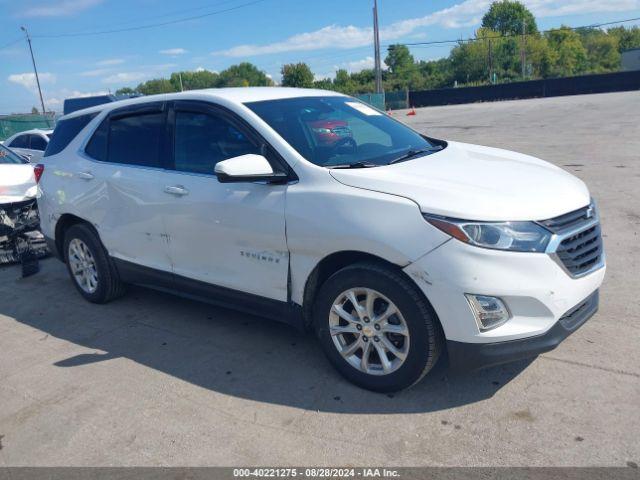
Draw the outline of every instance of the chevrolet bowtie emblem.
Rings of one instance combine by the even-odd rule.
[[[586,214],[586,218],[592,218],[594,215],[594,208],[591,206],[587,209]]]

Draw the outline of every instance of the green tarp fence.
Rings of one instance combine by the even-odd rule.
[[[386,110],[392,110],[405,109],[411,107],[408,103],[408,91],[402,90],[400,91],[386,92],[385,96]]]
[[[380,94],[370,93],[365,94],[361,94],[356,97],[362,101],[371,105],[380,110],[385,110],[385,93]]]
[[[52,115],[28,114],[17,114],[13,115],[6,115],[0,116],[0,142],[5,140],[14,134],[19,132],[34,129],[50,129],[54,127],[55,123],[55,117]]]
[[[408,101],[408,91],[394,91],[392,92],[387,92],[380,94],[370,93],[357,95],[357,98],[364,102],[369,104],[381,110],[393,110],[409,108]]]

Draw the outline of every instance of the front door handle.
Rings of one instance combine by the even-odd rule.
[[[78,172],[77,175],[78,178],[85,180],[90,180],[94,179],[94,175],[92,173],[88,172]]]
[[[178,196],[184,196],[189,194],[189,191],[184,187],[180,185],[177,185],[173,186],[166,186],[164,191],[167,193]]]

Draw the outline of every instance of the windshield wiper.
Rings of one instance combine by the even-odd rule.
[[[333,169],[346,169],[365,168],[369,168],[376,167],[380,166],[380,165],[362,161],[354,162],[355,163],[337,165],[328,167],[328,168]]]
[[[408,150],[405,154],[389,162],[389,165],[409,160],[419,155],[423,154],[427,154],[434,153],[438,151],[442,150],[443,146],[437,145],[432,147],[424,149],[412,149]]]

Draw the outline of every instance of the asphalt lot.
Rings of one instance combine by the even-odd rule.
[[[0,466],[258,465],[397,466],[444,465],[631,466],[640,463],[640,304],[638,298],[640,259],[640,92],[622,93],[420,109],[415,117],[398,116],[432,136],[518,150],[552,161],[587,181],[600,206],[608,258],[608,274],[601,293],[601,311],[557,349],[534,360],[464,375],[453,375],[440,367],[412,390],[393,395],[374,394],[351,386],[333,371],[312,338],[266,320],[134,287],[126,298],[105,306],[86,304],[75,291],[62,264],[51,258],[43,262],[41,274],[20,280],[18,267],[0,267]]]

